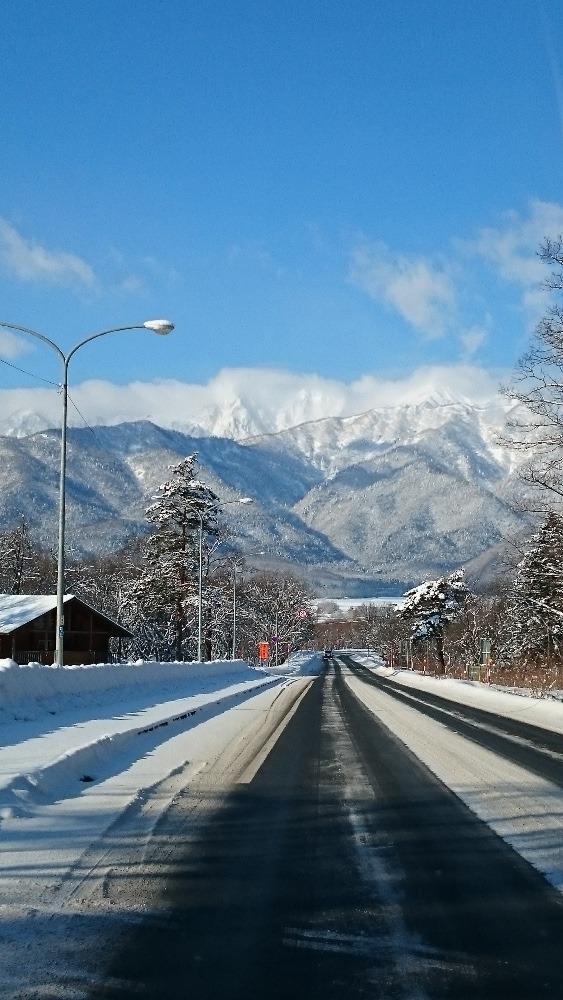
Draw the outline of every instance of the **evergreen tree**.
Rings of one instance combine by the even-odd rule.
[[[144,559],[145,565],[138,582],[138,594],[143,604],[151,606],[151,613],[173,630],[176,659],[183,660],[183,645],[190,619],[193,621],[194,598],[197,591],[200,539],[218,536],[218,498],[212,490],[196,478],[197,456],[193,454],[171,468],[172,475],[159,489],[158,494],[146,512],[147,519],[156,529],[145,544]]]
[[[444,639],[447,626],[459,617],[470,594],[463,580],[463,570],[457,570],[448,577],[424,583],[406,593],[398,612],[401,618],[411,624],[411,637],[413,641],[427,639],[435,642],[441,672],[445,672]]]
[[[563,646],[563,518],[551,509],[531,541],[530,545],[518,565],[511,605],[511,620],[513,624],[513,654],[518,655],[549,653],[554,649],[559,651]]]

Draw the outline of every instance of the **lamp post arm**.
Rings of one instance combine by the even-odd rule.
[[[144,329],[144,324],[135,324],[112,329],[99,332],[89,336],[78,343],[71,349],[65,359],[67,367],[71,359],[77,351],[87,344],[93,341],[109,334],[134,330],[139,330]],[[41,337],[45,340],[47,338]],[[52,346],[57,346],[53,344]]]
[[[63,352],[57,344],[44,335],[27,327],[6,322],[0,321],[0,327],[25,333],[38,339],[45,343],[57,353],[64,365],[66,360]]]

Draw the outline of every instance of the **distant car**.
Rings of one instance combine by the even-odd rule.
[[[328,660],[328,659],[332,658],[333,653],[332,648],[328,648],[324,650],[323,657],[324,660]]]

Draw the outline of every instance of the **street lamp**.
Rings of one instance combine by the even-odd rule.
[[[236,633],[237,611],[237,604],[236,575],[238,568],[242,566],[249,557],[260,556],[266,555],[264,551],[253,552],[236,555],[229,559],[229,563],[232,574],[232,658],[234,661],[236,654]]]
[[[63,380],[61,384],[63,404],[61,432],[58,534],[56,634],[55,666],[63,666],[64,660],[64,592],[65,546],[66,482],[67,433],[68,409],[68,367],[71,359],[79,349],[90,342],[108,334],[133,330],[148,329],[160,335],[166,335],[174,329],[174,324],[167,320],[150,320],[140,324],[108,329],[92,335],[77,343],[66,355],[56,343],[44,335],[27,327],[0,321],[0,327],[28,334],[40,340],[57,353],[63,365]]]
[[[203,579],[202,569],[203,563],[202,555],[203,545],[203,524],[204,512],[195,507],[191,508],[199,519],[199,554],[198,577],[198,652],[197,654],[198,662],[202,662],[202,611]],[[252,497],[243,497],[232,500],[216,501],[215,505],[221,507],[232,504],[248,505],[254,502]]]
[[[233,586],[232,593],[233,622],[232,627],[232,660],[234,661],[236,654],[236,574],[238,567],[244,563],[244,556],[240,556],[242,557],[233,559],[231,565],[233,577],[232,582]]]

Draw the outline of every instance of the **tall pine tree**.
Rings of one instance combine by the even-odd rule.
[[[154,612],[173,629],[175,653],[177,660],[182,660],[187,621],[187,612],[197,590],[198,562],[200,529],[204,537],[218,536],[219,499],[210,488],[196,478],[197,456],[193,454],[171,468],[172,476],[158,489],[158,494],[146,512],[147,520],[156,528],[145,545],[145,565],[138,583],[139,595],[144,602],[150,602]]]
[[[513,655],[518,655],[550,653],[563,647],[563,518],[551,509],[532,538],[529,547],[517,567],[511,610]]]

